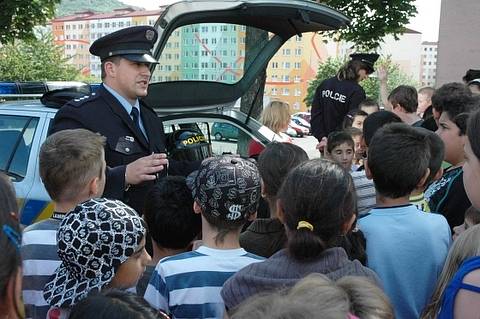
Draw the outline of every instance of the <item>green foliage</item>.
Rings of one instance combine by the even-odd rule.
[[[316,0],[338,10],[348,16],[352,19],[350,26],[341,30],[325,33],[336,40],[342,40],[355,43],[358,50],[371,50],[377,48],[383,40],[384,37],[389,34],[393,35],[396,40],[398,40],[398,35],[404,33],[405,27],[408,23],[410,18],[414,16],[417,12],[414,2],[416,0]]]
[[[62,48],[54,45],[52,35],[50,34],[40,34],[38,39],[22,40],[17,41],[13,44],[7,44],[0,48],[0,80],[5,81],[21,81],[72,80],[77,80],[79,76],[79,72],[72,66],[67,64],[63,54]]]
[[[79,12],[86,11],[90,10],[96,12],[110,12],[116,9],[128,7],[132,7],[121,2],[117,0],[82,0],[83,1],[75,0],[62,0],[60,4],[57,8],[55,14],[57,17],[69,15]]]
[[[18,0],[12,1],[6,0],[2,0],[0,7],[0,43],[5,44],[12,43],[17,39],[31,39],[35,38],[33,30],[36,25],[44,25],[48,20],[54,16],[55,7],[61,0]]]
[[[307,94],[304,101],[308,107],[311,107],[316,88],[319,86],[322,81],[331,77],[335,76],[337,72],[347,61],[346,57],[338,58],[330,58],[320,65],[315,79],[310,82],[307,90]],[[393,62],[389,57],[382,57],[376,62],[375,66],[386,65],[388,77],[387,84],[388,93],[389,92],[399,85],[405,85],[418,86],[418,84],[408,75],[401,71],[398,65]],[[373,75],[359,84],[364,88],[367,97],[371,98],[380,102],[380,86],[378,78],[374,76]]]

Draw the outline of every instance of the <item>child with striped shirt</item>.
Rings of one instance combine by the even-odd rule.
[[[26,318],[45,318],[50,307],[43,297],[43,288],[61,262],[57,254],[57,242],[56,233],[64,217],[80,203],[94,197],[101,196],[103,192],[105,183],[105,165],[104,152],[105,138],[100,135],[84,129],[77,129],[58,132],[48,137],[41,148],[39,156],[39,168],[41,177],[45,187],[54,204],[54,212],[51,218],[36,223],[24,229],[21,248],[21,253],[23,261],[23,296],[26,312]]]
[[[161,309],[176,318],[224,318],[224,304],[220,294],[223,283],[240,269],[252,263],[261,261],[263,258],[249,253],[240,247],[239,237],[243,224],[255,217],[259,199],[261,194],[259,173],[254,163],[248,160],[226,155],[221,157],[209,158],[203,161],[199,170],[191,174],[187,179],[187,184],[192,191],[194,202],[193,206],[195,213],[202,215],[202,237],[203,245],[194,251],[162,259],[156,267],[145,293],[145,298],[150,305],[157,309]]]

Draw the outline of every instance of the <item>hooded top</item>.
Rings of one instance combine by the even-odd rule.
[[[372,279],[375,283],[381,287],[380,281],[375,273],[370,269],[362,265],[358,260],[350,261],[344,249],[339,247],[335,247],[326,250],[316,259],[309,261],[298,261],[289,255],[286,249],[281,250],[268,259],[262,262],[252,264],[242,269],[225,282],[221,294],[227,309],[232,309],[248,298],[254,295],[262,292],[275,291],[293,286],[300,280],[312,273],[320,273],[325,275],[332,280],[336,280],[347,275],[360,276],[364,276]]]

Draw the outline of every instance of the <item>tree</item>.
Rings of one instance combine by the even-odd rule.
[[[383,40],[385,36],[391,34],[398,41],[398,35],[404,34],[405,26],[409,21],[417,12],[414,2],[416,0],[319,0],[319,2],[338,10],[351,18],[351,23],[349,27],[325,33],[337,41],[343,40],[349,42],[353,42],[359,50],[372,50],[377,48]]]
[[[321,82],[328,78],[335,76],[340,67],[348,60],[345,56],[341,58],[329,58],[319,66],[316,78],[310,82],[307,91],[307,95],[304,100],[307,106],[311,107],[316,88],[320,85]],[[387,86],[388,92],[400,85],[405,85],[418,86],[418,84],[409,76],[399,69],[399,65],[393,62],[389,56],[385,58],[381,58],[377,61],[376,66],[385,65],[387,70],[388,76]],[[370,77],[359,84],[365,89],[366,96],[380,102],[380,85],[377,77]]]
[[[34,27],[40,25],[44,25],[48,20],[54,16],[55,6],[60,3],[60,0],[16,0],[14,1],[2,0],[0,7],[0,43],[5,44],[12,43],[17,39],[34,39]]]
[[[75,80],[80,76],[79,72],[72,66],[67,64],[67,59],[63,57],[62,51],[61,47],[54,45],[52,35],[41,33],[38,38],[16,41],[16,44],[7,44],[0,48],[0,79],[3,81],[24,81],[67,80]]]

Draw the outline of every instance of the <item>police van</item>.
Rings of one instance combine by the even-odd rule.
[[[259,74],[264,71],[269,61],[286,41],[305,32],[314,32],[338,29],[348,24],[349,20],[346,16],[324,5],[306,0],[238,0],[227,1],[197,0],[178,2],[167,7],[154,25],[160,34],[153,52],[160,63],[156,66],[160,71],[153,74],[145,102],[154,108],[163,121],[165,132],[169,133],[184,127],[194,127],[201,130],[211,146],[213,154],[234,153],[247,156],[248,142],[254,140],[264,145],[278,138],[273,132],[251,117],[251,110],[242,112],[234,105],[255,82]],[[57,110],[65,101],[65,95],[58,99],[55,93],[47,93],[67,87],[73,87],[72,98],[85,93],[93,92],[97,86],[78,83],[50,82],[23,83],[5,82],[0,84],[0,116],[0,170],[6,173],[14,183],[20,205],[21,223],[27,225],[50,216],[54,209],[40,179],[38,168],[38,155],[40,146],[47,136],[49,128]],[[215,123],[226,123],[238,129],[240,137],[234,142],[216,140],[211,131]],[[247,39],[250,30],[266,31],[267,36],[249,44],[253,49],[245,57]],[[259,90],[252,100],[258,99]]]

